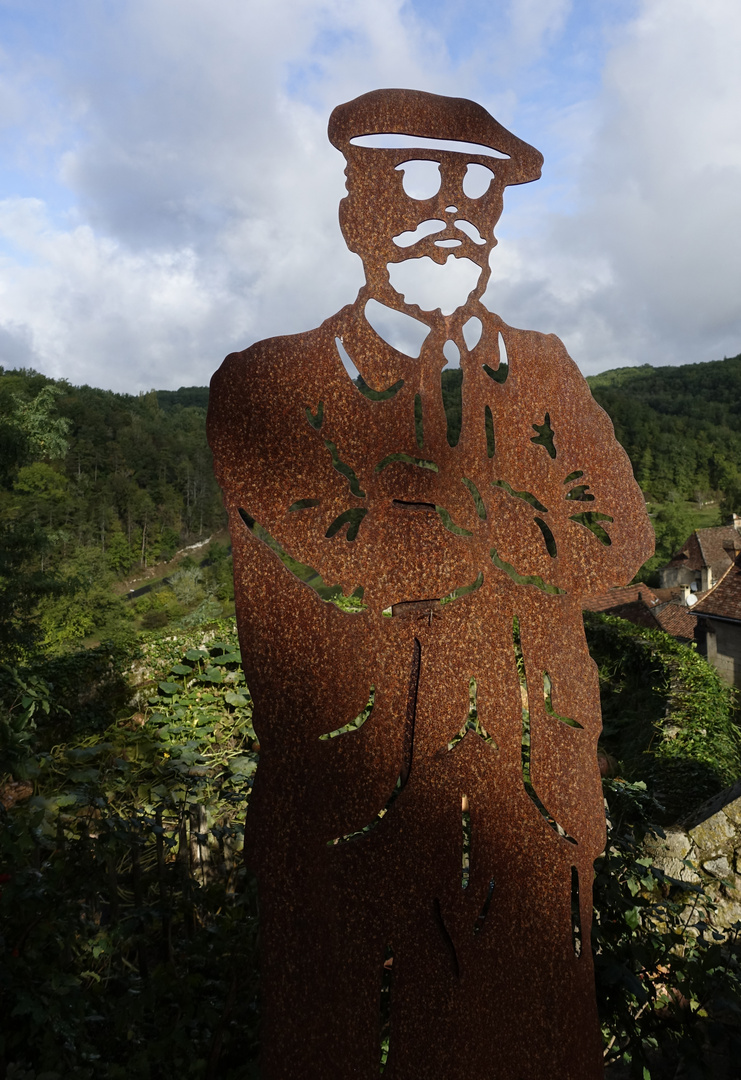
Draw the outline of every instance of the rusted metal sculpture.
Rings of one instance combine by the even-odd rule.
[[[481,304],[505,186],[537,179],[542,157],[473,102],[405,90],[381,90],[341,106],[332,113],[328,136],[347,159],[347,190],[339,216],[348,245],[363,261],[367,279],[356,300],[312,332],[264,341],[227,358],[213,380],[208,429],[232,531],[239,633],[262,754],[247,819],[245,853],[258,878],[261,910],[263,1007],[263,1080],[369,1078],[379,1076],[382,1032],[389,1036],[385,1080],[479,1080],[486,1078],[584,1080],[602,1075],[590,945],[592,864],[605,838],[596,744],[601,725],[596,672],[585,645],[580,599],[629,580],[651,550],[651,528],[626,455],[558,338],[511,328]],[[420,257],[471,260],[481,272],[467,300],[448,315],[410,303],[390,284],[397,262]],[[367,322],[365,306],[372,299],[430,328],[417,359],[389,345]],[[404,193],[404,168],[411,159],[439,165],[439,192],[421,201]],[[358,138],[391,133],[413,136],[423,148],[370,148]],[[464,193],[473,163],[492,173],[488,190],[476,199]],[[442,374],[452,351],[461,357],[460,419],[452,407],[460,377]],[[429,147],[433,138],[478,145],[455,152]]]

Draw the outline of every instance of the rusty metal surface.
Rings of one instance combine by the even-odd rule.
[[[347,244],[362,257],[368,281],[354,302],[311,332],[264,341],[226,359],[212,381],[208,431],[231,523],[240,641],[262,754],[247,819],[246,854],[258,877],[261,908],[263,1012],[262,1079],[378,1077],[383,1033],[390,1039],[384,1080],[589,1079],[602,1075],[590,947],[592,863],[603,847],[604,818],[595,746],[601,726],[596,674],[584,640],[580,598],[628,581],[650,552],[653,535],[627,457],[559,339],[510,327],[481,304],[504,186],[537,178],[542,158],[470,101],[384,89],[337,108],[330,119],[330,139],[347,156],[348,193],[339,214]],[[442,263],[453,252],[482,266],[477,288],[451,316],[406,305],[390,285],[386,263],[424,255]],[[418,359],[392,348],[370,327],[363,310],[371,296],[430,327]],[[466,140],[510,156],[358,147],[350,138],[375,132]],[[440,384],[447,339],[459,346],[463,379],[461,436],[450,440]],[[420,157],[441,163],[441,191],[426,202],[406,196],[397,164]],[[467,199],[460,184],[471,161],[491,167],[495,180],[480,199]],[[428,219],[442,219],[446,229],[401,250],[392,238]],[[474,316],[482,322],[480,342],[468,350],[461,329]],[[479,245],[455,228],[452,218],[473,223],[486,242]],[[349,378],[338,346],[352,359],[364,382]],[[440,238],[462,239],[455,249],[435,245]]]

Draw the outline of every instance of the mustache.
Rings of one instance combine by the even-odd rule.
[[[451,225],[440,219],[429,219],[422,222],[413,230],[403,232],[393,237],[393,242],[399,247],[407,249],[421,240],[439,233],[444,234],[432,242],[437,246],[449,248],[463,244],[464,240],[456,236],[456,232],[463,233],[465,237],[479,245],[484,245],[486,241],[474,224],[464,219],[458,219]]]

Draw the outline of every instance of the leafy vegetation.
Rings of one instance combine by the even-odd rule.
[[[118,582],[174,555],[177,549],[225,528],[225,516],[205,436],[205,390],[197,387],[163,394],[163,407],[155,391],[136,397],[56,382],[32,371],[0,372],[0,650],[6,659],[20,658],[38,646],[57,654],[91,640],[131,639],[135,633],[134,609],[127,607]],[[193,608],[177,596],[171,610],[179,617]],[[212,605],[211,617],[225,613]]]
[[[654,822],[661,810],[642,782],[604,781],[607,809],[608,837],[606,849],[595,865],[593,943],[599,1012],[605,1037],[605,1064],[618,1063],[624,1068],[620,1075],[643,1080],[681,1076],[693,1080],[736,1075],[725,1067],[741,1060],[741,923],[737,923],[726,941],[707,922],[714,905],[701,886],[675,881],[654,865],[645,841],[665,834]]]
[[[70,710],[51,699],[51,684],[23,672],[12,676],[23,697],[46,702],[43,719],[24,746],[26,758],[13,777],[0,778],[0,952],[0,1015],[12,1022],[0,1025],[0,1075],[99,1078],[251,1077],[256,1035],[256,915],[254,887],[241,864],[240,851],[246,805],[257,759],[248,697],[232,622],[203,631],[144,642],[134,665],[135,703],[119,702],[118,718],[90,733],[76,732]],[[100,658],[93,657],[88,685],[100,678]]]
[[[654,368],[649,365],[617,369],[589,377],[587,381],[595,398],[612,419],[617,437],[630,457],[637,479],[647,497],[663,503],[673,496],[690,500],[720,490],[725,494],[723,510],[741,509],[741,361],[740,356],[720,361],[671,367]]]
[[[741,736],[735,714],[737,692],[723,682],[715,669],[691,647],[687,647],[661,631],[648,630],[618,618],[585,611],[585,624],[590,652],[598,665],[604,730],[602,738],[603,748],[620,761],[621,772],[631,780],[646,782],[662,807],[660,821],[676,821],[741,776]]]
[[[225,519],[205,440],[206,387],[132,397],[72,386],[31,372],[0,371],[0,809],[0,1016],[0,1074],[22,1080],[62,1078],[249,1078],[257,1075],[257,914],[254,884],[241,864],[242,827],[258,755],[233,621],[214,622],[233,609],[229,548],[216,540],[173,564],[165,563],[178,548],[219,532]],[[605,726],[603,746],[626,779],[604,781],[609,811],[609,845],[596,867],[594,945],[607,1063],[620,1063],[642,1080],[681,1058],[688,1075],[707,1076],[708,1045],[716,1041],[738,1060],[741,1000],[737,942],[718,941],[707,923],[712,904],[702,888],[672,881],[652,865],[650,837],[741,774],[741,751],[733,693],[695,652],[667,637],[603,615],[587,616],[589,647],[598,664]],[[589,380],[633,460],[639,481],[654,500],[659,566],[697,525],[688,502],[719,494],[723,509],[741,509],[741,356],[732,360],[677,369],[622,369]],[[442,373],[450,439],[457,442],[460,371]],[[124,599],[132,575],[144,586]]]
[[[247,1079],[257,1076],[257,914],[254,884],[241,863],[242,830],[258,754],[233,621],[145,637],[137,645],[100,648],[48,659],[33,669],[5,669],[0,689],[6,715],[24,719],[0,782],[0,921],[1,931],[0,1015],[12,1017],[0,1040],[0,1075],[35,1080],[40,1075],[118,1080],[124,1076]],[[607,850],[596,866],[594,939],[600,1008],[608,1062],[622,1062],[636,1077],[661,1076],[656,1059],[707,1063],[707,1039],[720,1040],[736,1054],[741,1010],[741,983],[734,945],[716,940],[707,923],[711,903],[701,888],[673,882],[655,868],[644,844],[663,813],[637,774],[655,779],[669,727],[682,725],[686,783],[706,783],[708,750],[699,741],[702,727],[720,748],[710,787],[695,788],[692,800],[722,784],[738,757],[738,741],[729,724],[730,693],[691,650],[684,665],[672,639],[599,615],[590,619],[589,638],[601,668],[609,748],[635,760],[631,779],[604,782],[611,817]]]

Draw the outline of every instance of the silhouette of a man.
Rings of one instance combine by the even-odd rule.
[[[385,1076],[393,1080],[569,1077],[580,1080],[602,1075],[589,940],[592,862],[604,845],[604,818],[595,744],[600,730],[598,686],[583,634],[580,598],[629,580],[651,551],[651,528],[626,455],[559,339],[509,327],[481,304],[505,185],[537,179],[542,158],[473,102],[404,90],[381,90],[336,108],[328,133],[347,160],[347,195],[340,207],[342,234],[363,262],[367,280],[356,300],[309,333],[264,341],[226,359],[212,381],[209,428],[217,473],[231,518],[240,641],[262,753],[246,826],[245,851],[258,876],[261,903],[264,1078],[378,1076],[382,983],[389,1044]],[[365,316],[371,300],[427,329],[418,358],[390,345]],[[423,161],[435,184],[421,199],[409,184],[412,161]],[[455,417],[455,378],[442,395],[450,355],[460,357],[460,415]],[[409,136],[418,146],[369,147],[369,136]],[[426,271],[421,286],[407,275],[410,258]],[[426,298],[439,280],[441,300],[434,308]],[[460,151],[438,148],[434,139],[460,142]],[[474,192],[475,172],[491,177]]]

